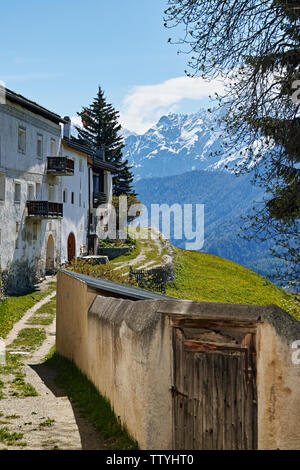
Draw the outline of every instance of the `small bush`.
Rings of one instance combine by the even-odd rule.
[[[87,275],[98,278],[103,278],[112,281],[130,285],[135,285],[134,280],[130,279],[128,274],[124,275],[119,271],[113,269],[115,268],[108,264],[95,264],[92,262],[87,262],[81,259],[74,259],[71,263],[71,270],[81,274]]]

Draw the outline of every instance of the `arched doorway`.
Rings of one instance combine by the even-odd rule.
[[[47,244],[46,257],[46,274],[52,274],[54,270],[54,240],[52,235],[50,233]]]
[[[75,237],[73,233],[70,233],[68,239],[67,245],[68,251],[68,261],[70,264],[72,260],[75,256],[75,249],[76,245],[75,241]]]

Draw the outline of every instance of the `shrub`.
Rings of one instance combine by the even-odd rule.
[[[87,262],[81,259],[74,259],[71,263],[71,267],[70,269],[78,273],[87,275],[112,281],[130,285],[135,285],[134,280],[130,279],[128,273],[124,275],[119,270],[115,270],[115,268],[108,264],[96,264],[95,265],[96,261],[91,260]]]

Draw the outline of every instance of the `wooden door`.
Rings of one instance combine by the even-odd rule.
[[[174,449],[228,450],[237,449],[257,449],[257,404],[255,370],[255,354],[253,350],[254,338],[253,334],[245,335],[244,339],[241,344],[213,342],[190,339],[186,338],[182,329],[174,328],[174,385],[173,389],[174,421]]]
[[[52,235],[50,234],[47,242],[46,257],[46,273],[48,274],[52,274],[54,270],[55,265],[54,258],[54,240]]]
[[[75,256],[75,237],[73,233],[70,233],[68,239],[67,245],[68,251],[68,262],[71,263],[71,262]]]

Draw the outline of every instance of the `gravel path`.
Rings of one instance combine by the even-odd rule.
[[[11,395],[11,382],[16,377],[13,373],[8,375],[2,374],[0,378],[4,383],[4,398],[0,399],[0,450],[6,448],[10,449],[49,450],[55,449],[78,450],[84,449],[95,450],[103,449],[103,440],[88,421],[82,417],[61,389],[55,385],[55,371],[41,362],[55,342],[55,320],[51,325],[47,326],[36,325],[37,328],[45,328],[46,334],[46,339],[42,345],[29,356],[23,355],[24,362],[22,368],[23,380],[33,386],[39,396],[20,397]],[[9,346],[23,328],[35,328],[35,326],[25,324],[33,313],[55,296],[54,292],[38,303],[34,307],[27,311],[23,317],[14,327],[6,338],[6,343],[9,351]],[[11,446],[6,442],[1,442],[1,432],[5,428],[10,434],[15,433],[24,434],[14,440]]]

